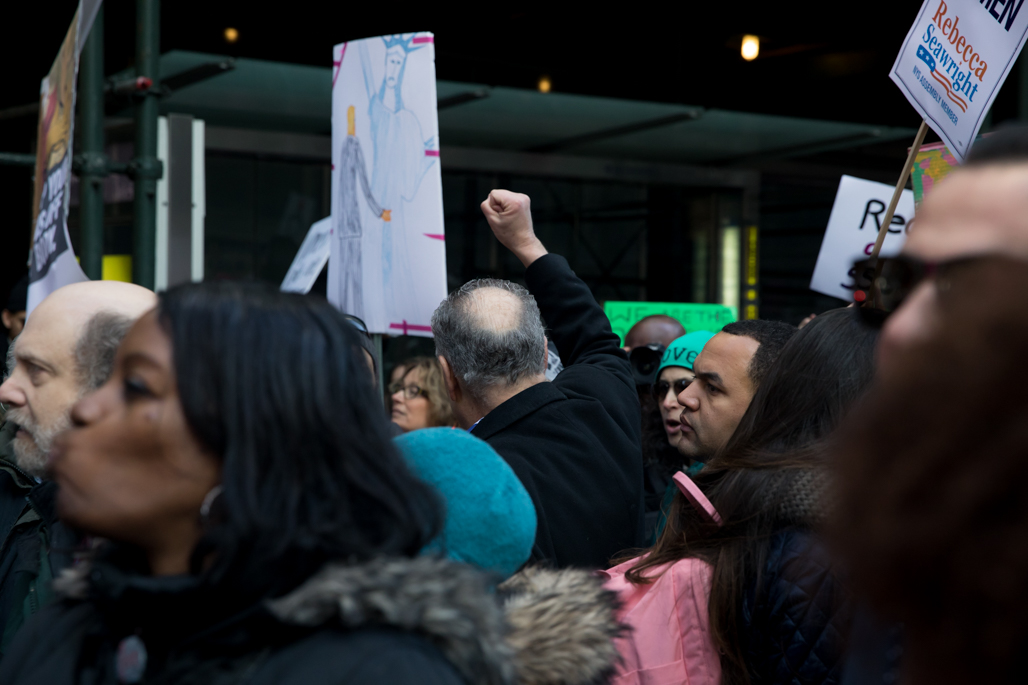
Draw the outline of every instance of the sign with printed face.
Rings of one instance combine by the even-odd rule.
[[[28,315],[49,294],[60,287],[88,279],[76,260],[67,227],[67,215],[69,206],[76,85],[79,55],[101,4],[101,0],[81,0],[61,47],[48,75],[41,82],[34,186],[29,279],[26,310]]]
[[[881,222],[895,189],[889,185],[843,175],[840,183],[809,287],[814,291],[852,302],[855,283],[852,273],[853,262],[870,256],[881,227]],[[905,189],[898,203],[880,253],[881,256],[893,256],[901,249],[914,214],[914,196],[912,191]]]
[[[1028,11],[1021,11],[1025,0],[925,0],[892,68],[890,76],[913,106],[946,143],[959,162],[965,158],[1000,88],[1011,69],[1028,35]]]
[[[70,195],[74,114],[79,52],[100,4],[98,0],[89,0],[80,3],[50,71],[41,84],[34,187],[32,236],[29,264],[29,284],[26,310],[28,314],[49,294],[60,287],[87,279],[76,260],[67,227],[67,217]]]
[[[621,339],[623,346],[625,337],[631,327],[645,317],[653,315],[666,315],[679,321],[688,333],[703,331],[718,332],[726,325],[735,321],[736,317],[730,308],[723,305],[712,304],[613,301],[606,301],[604,305],[604,311],[610,321],[613,330]]]
[[[309,292],[329,259],[332,228],[331,217],[327,217],[311,225],[280,287],[280,291],[303,293]]]

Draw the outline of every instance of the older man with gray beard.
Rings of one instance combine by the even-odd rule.
[[[152,291],[131,284],[109,281],[73,284],[57,290],[41,302],[31,314],[8,352],[6,379],[0,387],[0,401],[6,409],[6,421],[0,432],[0,575],[0,656],[24,621],[50,598],[50,580],[71,562],[70,553],[77,543],[76,535],[58,523],[54,509],[55,484],[46,479],[46,461],[54,437],[70,425],[70,410],[78,399],[102,385],[109,378],[118,344],[136,319],[158,303]]]

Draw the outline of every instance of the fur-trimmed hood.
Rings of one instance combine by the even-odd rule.
[[[442,558],[425,556],[414,558],[380,558],[358,563],[336,563],[327,565],[291,593],[266,603],[271,615],[284,624],[314,627],[336,622],[346,628],[389,627],[422,635],[437,647],[468,683],[494,685],[593,685],[608,681],[619,657],[613,641],[624,630],[617,619],[617,595],[603,588],[601,579],[587,571],[526,569],[494,588],[490,577],[474,568]],[[68,598],[85,599],[90,595],[91,569],[88,563],[64,571],[54,584],[55,591]]]
[[[619,657],[612,640],[623,630],[616,617],[617,597],[602,587],[602,580],[585,571],[525,569],[493,591],[482,573],[470,567],[439,558],[421,557],[412,559],[382,558],[359,564],[330,564],[291,594],[269,603],[272,613],[283,622],[311,626],[335,620],[350,628],[373,625],[394,627],[426,636],[469,682],[496,685],[594,684],[607,681]]]

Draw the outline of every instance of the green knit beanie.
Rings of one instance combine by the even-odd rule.
[[[669,345],[664,354],[657,372],[658,378],[660,373],[664,368],[674,366],[683,367],[691,370],[695,359],[702,350],[704,346],[715,334],[708,331],[696,331],[677,338]]]

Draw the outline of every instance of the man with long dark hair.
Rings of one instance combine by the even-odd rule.
[[[759,320],[747,320],[730,324],[708,341],[693,363],[695,378],[678,396],[678,402],[684,407],[680,418],[680,437],[677,446],[682,455],[692,460],[705,463],[725,445],[734,432],[768,370],[792,335],[796,332],[796,328],[783,322]]]

